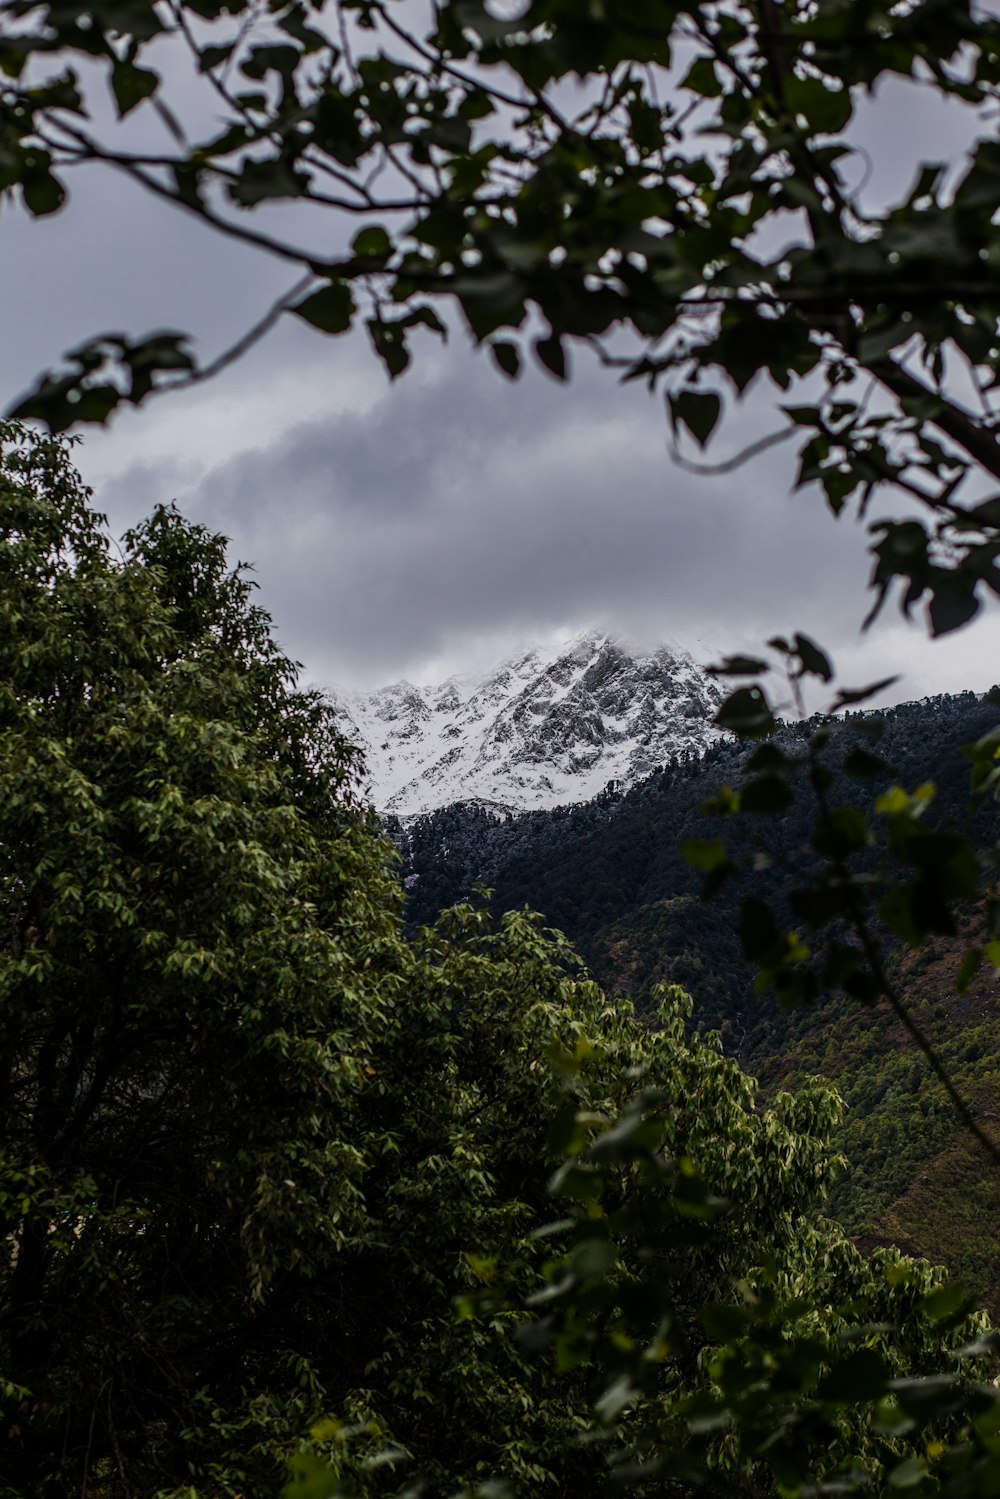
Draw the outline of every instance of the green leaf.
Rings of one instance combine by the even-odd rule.
[[[229,194],[233,201],[243,207],[250,208],[267,201],[301,197],[309,184],[307,175],[288,161],[280,157],[274,156],[244,162],[239,175],[229,186]]]
[[[975,592],[975,580],[952,574],[946,576],[949,581],[938,585],[933,593],[928,610],[933,635],[937,637],[960,628],[970,621],[978,613],[980,605]]]
[[[761,774],[769,774],[787,776],[793,772],[800,763],[788,755],[773,742],[765,742],[753,751],[745,761],[745,771]]]
[[[729,1342],[743,1335],[752,1319],[752,1314],[745,1308],[726,1305],[699,1308],[698,1319],[710,1338],[718,1342]]]
[[[520,373],[521,363],[520,352],[516,345],[508,341],[497,340],[490,342],[489,347],[491,354],[499,369],[510,379],[516,379]]]
[[[680,85],[704,98],[718,98],[723,91],[712,59],[706,56],[699,56],[692,64]]]
[[[351,243],[352,253],[360,259],[384,259],[391,253],[392,247],[390,236],[382,225],[370,225],[363,228],[356,234]]]
[[[422,326],[437,334],[443,342],[447,342],[448,334],[447,328],[433,308],[427,304],[422,304],[410,309],[399,321],[399,326],[409,328]]]
[[[878,756],[860,746],[856,746],[849,751],[844,761],[844,770],[850,777],[861,779],[884,775],[890,772],[891,767]]]
[[[210,45],[202,48],[199,54],[199,72],[208,72],[226,62],[233,53],[235,46],[235,41],[226,44]]]
[[[566,359],[561,338],[557,335],[553,334],[546,337],[536,339],[534,343],[534,351],[541,364],[558,380],[565,381],[567,377]]]
[[[241,64],[241,71],[246,77],[256,80],[263,80],[269,72],[275,71],[288,80],[294,73],[302,56],[298,47],[285,43],[265,43],[253,46],[248,56]]]
[[[858,689],[845,689],[838,691],[831,707],[831,712],[836,712],[840,707],[853,706],[866,701],[892,686],[899,680],[898,676],[892,676],[877,681]]]
[[[899,1463],[890,1470],[888,1480],[890,1487],[897,1489],[906,1489],[915,1487],[923,1482],[930,1470],[927,1461],[922,1457],[914,1455]]]
[[[842,131],[851,118],[853,110],[850,88],[842,86],[838,89],[831,88],[820,79],[792,77],[786,78],[783,91],[784,102],[793,113],[804,118],[810,131],[816,133],[832,134]]]
[[[410,358],[406,342],[405,330],[401,324],[388,323],[376,318],[367,320],[366,324],[374,349],[382,361],[391,380],[395,380],[409,366]]]
[[[500,328],[519,327],[525,319],[526,310],[523,292],[519,279],[507,271],[485,276],[459,278],[453,283],[452,290],[459,300],[471,331],[477,340],[481,341]]]
[[[822,420],[820,408],[814,405],[790,405],[782,404],[779,409],[791,419],[792,423],[799,426],[818,428],[822,425]]]
[[[802,673],[816,676],[826,683],[832,680],[833,672],[829,659],[810,637],[796,633],[794,644],[794,652],[800,659]]]
[[[139,67],[129,61],[119,61],[114,64],[111,74],[111,84],[120,119],[124,117],[142,102],[153,95],[158,89],[160,82],[159,74],[152,70]]]
[[[750,961],[758,961],[781,943],[781,934],[770,905],[756,897],[747,897],[741,902],[739,932],[744,954]]]
[[[938,1287],[923,1298],[923,1309],[933,1321],[940,1322],[955,1318],[956,1313],[970,1308],[970,1299],[966,1290],[961,1285],[952,1283]]]
[[[340,1487],[339,1475],[329,1461],[305,1448],[286,1460],[291,1476],[281,1492],[282,1499],[333,1499]]]
[[[873,1402],[885,1394],[890,1371],[882,1356],[872,1349],[863,1348],[854,1352],[830,1370],[820,1382],[817,1392],[821,1398],[847,1404],[862,1402]]]
[[[872,840],[871,829],[863,812],[854,807],[842,806],[834,808],[827,814],[818,819],[811,840],[812,846],[820,853],[831,858],[841,858],[866,847]]]
[[[879,902],[878,907],[880,918],[888,928],[897,934],[911,947],[918,948],[929,934],[925,914],[915,899],[912,887],[898,886],[888,891]]]
[[[605,1184],[603,1173],[594,1168],[570,1162],[561,1167],[552,1179],[551,1190],[555,1196],[587,1201],[599,1199],[603,1193]]]
[[[580,1281],[591,1281],[603,1279],[614,1269],[618,1260],[617,1252],[612,1244],[605,1238],[597,1238],[592,1237],[584,1240],[576,1246],[569,1257],[569,1265],[573,1273]]]
[[[683,841],[681,845],[681,855],[688,865],[699,870],[710,871],[726,863],[728,858],[725,846],[719,839],[701,839],[691,838]]]
[[[356,307],[348,285],[342,282],[329,284],[312,293],[288,309],[319,330],[329,334],[340,334],[350,327]]]
[[[739,794],[728,785],[724,785],[718,792],[703,801],[698,808],[701,816],[719,815],[727,817],[733,815],[739,811]]]
[[[730,695],[718,710],[713,721],[718,727],[730,730],[743,738],[763,738],[773,733],[776,727],[776,722],[762,690],[756,686],[739,689]]]
[[[731,676],[744,675],[760,675],[770,670],[769,664],[761,658],[747,656],[738,654],[723,658],[721,662],[713,664],[705,668],[707,675]]]
[[[972,980],[981,967],[983,958],[983,951],[977,948],[971,948],[963,955],[955,981],[956,992],[963,994],[967,991]]]
[[[911,798],[903,787],[895,786],[878,797],[875,803],[875,811],[880,814],[891,816],[907,813],[911,810]]]
[[[740,809],[746,813],[775,814],[786,810],[794,802],[794,793],[783,776],[771,774],[757,775],[745,782],[740,791]]]
[[[25,205],[33,216],[40,217],[56,212],[65,202],[66,195],[65,190],[59,180],[49,171],[40,169],[24,177],[21,186],[22,195]]]
[[[715,392],[703,392],[689,389],[678,393],[671,393],[668,398],[669,407],[673,424],[681,423],[685,427],[703,449],[716,426],[721,415],[722,405],[720,397]]]

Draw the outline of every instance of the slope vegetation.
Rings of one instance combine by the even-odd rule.
[[[890,1243],[946,1263],[1000,1309],[1000,1264],[991,1227],[1000,1215],[1000,1190],[957,1121],[941,1088],[892,1015],[831,996],[817,1006],[784,1013],[770,995],[756,992],[753,971],[743,958],[738,932],[739,883],[728,884],[707,905],[699,899],[700,877],[684,863],[679,849],[684,838],[713,836],[715,819],[701,815],[702,803],[739,779],[742,750],[720,742],[702,757],[673,760],[630,791],[606,793],[585,805],[505,817],[461,803],[392,829],[403,854],[411,920],[422,923],[481,884],[490,888],[498,911],[528,905],[569,936],[603,986],[647,1008],[657,983],[679,982],[695,996],[694,1025],[721,1033],[724,1048],[759,1077],[769,1097],[818,1073],[836,1082],[848,1106],[839,1142],[850,1164],[834,1197],[834,1209],[851,1233],[865,1243]],[[840,733],[878,735],[878,753],[891,769],[861,785],[843,780],[835,789],[838,800],[856,799],[869,806],[890,783],[913,787],[932,780],[937,788],[933,816],[986,842],[997,839],[1000,823],[994,803],[969,808],[967,766],[959,749],[995,725],[998,708],[971,692],[849,718]],[[991,1122],[1000,1072],[1000,1027],[994,970],[984,967],[964,996],[955,992],[955,975],[965,944],[961,933],[894,960],[906,999],[983,1122]],[[772,866],[754,877],[772,898],[807,855],[810,808],[795,805],[754,831],[766,838]],[[798,730],[781,731],[793,743]]]

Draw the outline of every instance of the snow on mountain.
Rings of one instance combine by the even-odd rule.
[[[665,647],[646,655],[636,654],[604,633],[588,632],[566,645],[527,652],[477,679],[454,677],[437,686],[415,686],[404,680],[371,692],[334,692],[346,734],[365,751],[372,801],[379,810],[407,817],[456,802],[473,800],[501,809],[538,809],[591,799],[613,781],[629,785],[684,751],[699,753],[718,735],[709,722],[724,692],[684,651]]]

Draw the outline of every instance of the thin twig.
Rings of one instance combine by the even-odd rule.
[[[176,380],[168,382],[154,388],[153,394],[182,390],[211,379],[237,361],[268,333],[284,312],[288,310],[296,299],[305,294],[317,278],[310,271],[274,302],[265,315],[230,346],[209,363]]]
[[[673,462],[686,471],[705,476],[713,476],[731,473],[753,458],[785,441],[800,429],[790,425],[753,442],[734,456],[716,464],[700,464],[685,457],[675,443],[668,441],[668,451]]]
[[[996,478],[1000,479],[1000,447],[993,432],[980,426],[969,414],[952,399],[939,398],[939,406],[928,419],[978,463]],[[866,366],[897,399],[934,397],[936,393],[929,389],[924,383],[888,355],[881,359],[870,362]]]
[[[850,908],[850,920],[872,974],[891,1010],[925,1058],[932,1071],[944,1088],[961,1121],[983,1148],[994,1164],[1000,1167],[1000,1150],[977,1122],[923,1029],[913,1017],[889,978],[882,961],[880,948],[868,925],[852,876],[840,856],[831,856],[832,867],[843,882]],[[822,817],[829,819],[831,815],[826,793],[814,780],[813,788]],[[812,768],[818,768],[815,746],[809,741],[809,763]]]

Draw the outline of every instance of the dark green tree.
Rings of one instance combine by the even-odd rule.
[[[557,1082],[534,1061],[601,1007],[595,989],[567,978],[567,949],[516,917],[494,936],[469,909],[409,944],[402,939],[393,851],[353,791],[358,765],[323,700],[299,690],[243,569],[228,564],[224,540],[162,508],[115,549],[60,443],[7,424],[0,432],[3,699],[0,721],[0,877],[6,938],[0,961],[0,1360],[5,1421],[0,1486],[11,1495],[275,1492],[284,1455],[327,1410],[375,1423],[447,1487],[480,1470],[554,1482],[582,1411],[562,1394],[553,1402],[499,1324],[455,1326],[453,1298],[474,1280],[467,1252],[531,1262],[525,1239],[545,1208],[545,1125],[559,1102]]]
[[[242,571],[229,569],[222,540],[162,509],[115,552],[61,446],[5,426],[0,470],[2,893],[4,931],[0,1010],[0,1133],[2,1237],[10,1250],[0,1273],[0,1333],[11,1430],[2,1471],[13,1492],[30,1493],[64,1461],[77,1476],[111,1452],[135,1491],[160,1471],[183,1471],[187,1431],[263,1366],[295,1383],[286,1329],[335,1255],[363,1237],[364,1132],[356,1104],[399,979],[395,885],[369,815],[353,800],[354,759],[320,700],[299,691]]]

